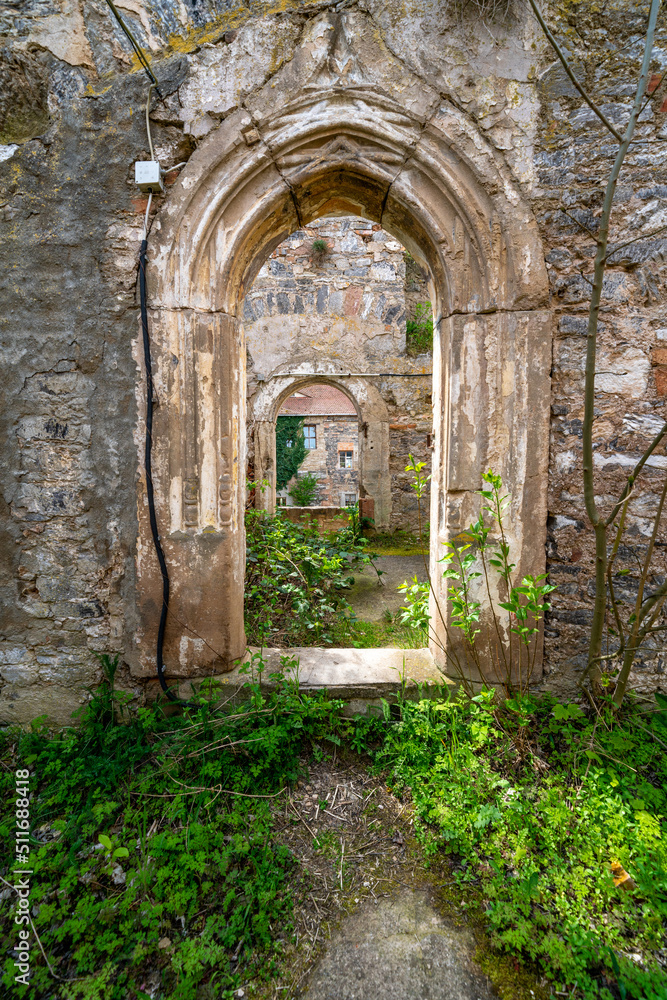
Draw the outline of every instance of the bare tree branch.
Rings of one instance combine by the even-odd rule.
[[[529,0],[530,5],[542,29],[557,55],[563,66],[567,75],[577,90],[591,109],[616,139],[620,144],[623,140],[621,135],[598,107],[588,96],[577,80],[569,65],[567,60],[543,18],[534,0]]]
[[[606,528],[614,521],[622,505],[628,498],[634,483],[641,470],[653,452],[658,446],[667,433],[667,421],[663,426],[651,443],[649,447],[640,458],[632,472],[628,477],[622,494],[604,523]]]

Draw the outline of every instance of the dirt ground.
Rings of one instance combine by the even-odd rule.
[[[283,950],[282,974],[270,984],[247,984],[238,995],[259,1000],[314,1000],[356,997],[372,1000],[370,993],[347,991],[335,985],[326,967],[331,950],[355,933],[349,920],[366,909],[380,908],[391,915],[381,920],[390,938],[394,902],[405,901],[406,889],[419,896],[417,910],[426,903],[441,925],[454,936],[458,964],[469,973],[475,1000],[495,996],[511,1000],[543,1000],[549,994],[530,976],[494,956],[489,960],[489,944],[477,920],[468,920],[469,903],[455,884],[455,868],[441,854],[427,867],[414,833],[414,818],[410,801],[402,802],[390,792],[380,776],[371,775],[363,758],[352,754],[341,759],[328,745],[314,748],[313,755],[302,760],[309,777],[285,792],[279,818],[280,840],[289,847],[297,862],[293,885],[295,904],[293,929],[278,934]],[[414,992],[384,995],[419,1000],[430,995],[434,1000],[451,994],[419,991],[416,977]],[[422,941],[418,940],[421,966],[428,967]],[[333,965],[342,970],[334,951]],[[363,928],[370,921],[358,921]]]
[[[388,610],[394,616],[404,602],[404,597],[397,589],[406,579],[409,583],[415,574],[421,582],[427,579],[423,555],[380,555],[375,562],[377,568],[382,571],[381,582],[377,582],[379,577],[371,565],[354,574],[354,585],[346,594],[346,598],[356,613],[358,618],[364,621],[380,621]]]

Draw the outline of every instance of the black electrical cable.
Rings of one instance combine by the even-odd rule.
[[[116,20],[131,44],[143,68],[159,96],[162,100],[162,95],[159,89],[158,82],[152,71],[144,53],[118,11],[112,0],[106,0],[107,4]]]
[[[162,602],[156,648],[156,656],[158,679],[163,690],[171,701],[187,704],[179,699],[167,685],[164,673],[163,646],[169,605],[170,587],[168,570],[158,531],[152,475],[152,446],[153,400],[154,389],[151,360],[146,297],[146,262],[147,238],[141,241],[139,264],[140,306],[146,376],[146,397],[145,462],[146,485],[151,532],[162,578]]]

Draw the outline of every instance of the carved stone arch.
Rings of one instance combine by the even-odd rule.
[[[513,496],[512,533],[518,572],[539,572],[544,564],[548,446],[550,339],[546,271],[535,219],[507,165],[470,121],[384,50],[359,11],[339,15],[324,14],[310,21],[293,60],[203,141],[167,195],[150,235],[148,277],[151,330],[159,405],[154,425],[154,475],[159,521],[172,577],[172,610],[165,649],[169,673],[187,675],[224,670],[243,652],[245,364],[240,304],[267,255],[290,233],[321,215],[359,214],[381,225],[430,268],[434,287],[434,443],[430,557],[435,571],[443,545],[474,513],[482,469],[491,466],[500,473]],[[139,503],[138,571],[141,627],[138,633],[139,654],[146,673],[151,672],[160,587],[143,500]]]
[[[278,413],[285,400],[291,395],[315,383],[331,385],[344,393],[355,406],[359,422],[359,482],[362,495],[374,499],[375,525],[379,530],[389,527],[391,511],[391,482],[389,470],[389,413],[379,390],[367,378],[309,373],[305,364],[303,374],[275,374],[272,378],[260,384],[251,404],[250,423],[253,427],[255,466],[254,475],[257,481],[268,480],[269,486],[264,492],[258,491],[258,506],[272,514],[275,510],[276,484],[275,480],[276,460],[275,428]]]

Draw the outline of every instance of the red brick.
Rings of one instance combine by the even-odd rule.
[[[667,348],[663,347],[653,348],[651,352],[651,360],[653,365],[667,365]]]
[[[663,366],[656,368],[654,373],[656,392],[659,395],[667,395],[667,366]]]
[[[647,87],[647,91],[650,95],[657,89],[660,84],[662,80],[662,74],[652,74],[649,80]]]

